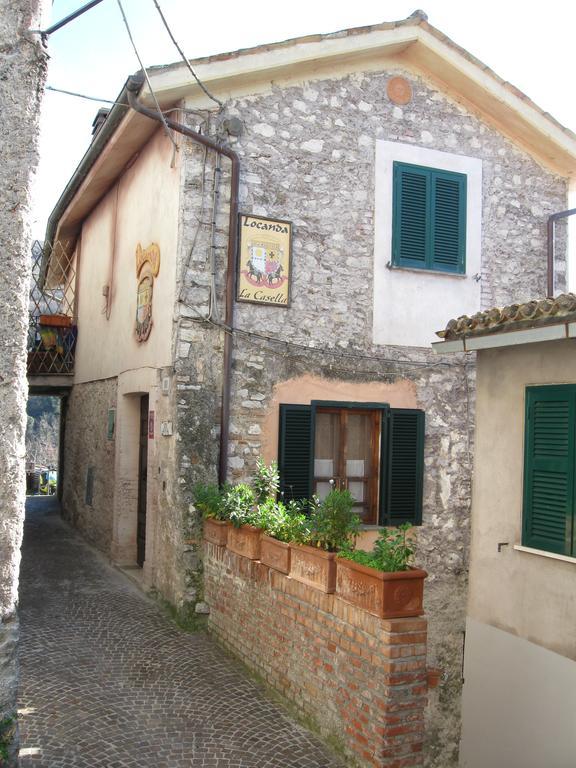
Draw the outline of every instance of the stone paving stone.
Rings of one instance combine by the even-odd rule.
[[[130,582],[112,567],[61,520],[52,499],[30,498],[28,502],[20,586],[21,637],[20,652],[21,768],[261,768],[341,768],[341,763],[311,734],[295,722],[250,679],[233,659],[222,652],[205,633],[186,634],[176,627]]]

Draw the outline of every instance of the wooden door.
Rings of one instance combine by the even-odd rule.
[[[149,397],[146,395],[141,397],[140,414],[139,449],[138,484],[137,525],[137,564],[142,567],[145,560],[146,536],[147,473],[148,439]]]

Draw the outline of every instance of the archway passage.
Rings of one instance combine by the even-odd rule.
[[[27,408],[26,452],[26,495],[60,495],[61,485],[59,474],[62,468],[63,404],[63,397],[59,394],[50,394],[46,392],[42,394],[31,394],[28,399]]]

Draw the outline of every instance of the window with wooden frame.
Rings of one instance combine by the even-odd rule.
[[[280,405],[279,460],[281,494],[285,500],[307,498],[314,494],[322,500],[333,488],[349,490],[355,500],[355,510],[366,525],[396,525],[406,522],[421,524],[422,504],[424,432],[424,412],[411,409],[393,409],[386,404],[314,401],[309,405]]]
[[[465,273],[466,235],[466,200],[467,178],[464,174],[397,162],[393,163],[393,185],[392,266],[414,268],[453,273]]]
[[[576,464],[576,385],[546,385],[526,388],[523,524],[522,544],[535,549],[576,557],[576,513],[575,486]]]

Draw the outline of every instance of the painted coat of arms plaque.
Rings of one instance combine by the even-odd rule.
[[[154,278],[158,275],[160,267],[160,250],[157,244],[153,243],[144,250],[139,243],[136,250],[136,275],[138,280],[135,331],[136,337],[139,342],[143,342],[147,340],[151,332],[153,321],[152,309]]]

